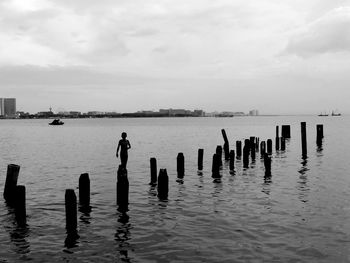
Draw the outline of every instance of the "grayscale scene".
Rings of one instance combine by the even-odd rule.
[[[0,262],[177,262],[239,263],[252,262],[350,262],[350,166],[348,150],[350,145],[350,0],[84,0],[0,0],[0,193]]]

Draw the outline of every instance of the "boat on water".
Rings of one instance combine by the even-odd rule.
[[[325,113],[321,113],[317,116],[329,116],[329,114]]]
[[[334,116],[341,116],[341,113],[334,111],[333,110],[331,115]]]
[[[59,119],[55,119],[50,123],[48,124],[51,125],[62,125],[65,123],[63,122]]]

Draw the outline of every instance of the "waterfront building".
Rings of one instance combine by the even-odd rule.
[[[0,116],[5,117],[15,117],[16,115],[16,99],[14,98],[0,98]]]

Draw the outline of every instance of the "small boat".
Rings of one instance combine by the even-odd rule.
[[[335,116],[341,116],[341,113],[332,111],[332,114],[330,115]]]
[[[65,123],[63,122],[58,119],[54,119],[51,123],[48,124],[51,125],[62,125]]]

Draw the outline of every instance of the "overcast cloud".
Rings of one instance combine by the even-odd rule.
[[[325,110],[338,109],[344,113],[350,113],[348,86],[350,82],[350,0],[217,0],[98,0],[0,0],[0,97],[16,97],[19,110],[35,112],[50,108],[87,111],[92,110],[113,110],[121,112],[161,108],[165,107],[212,110],[247,111],[257,107],[262,113],[308,113],[315,114]],[[283,97],[289,98],[287,102],[283,102]]]

